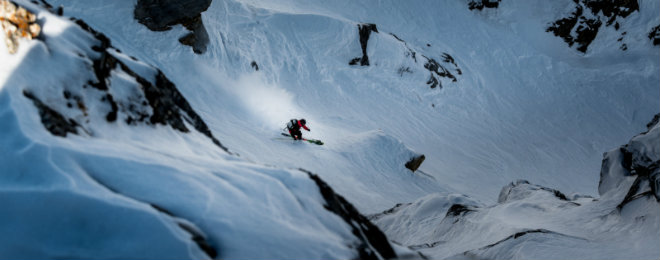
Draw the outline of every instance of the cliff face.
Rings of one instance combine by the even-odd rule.
[[[201,13],[207,10],[213,0],[199,0],[187,1],[165,0],[138,0],[134,10],[134,16],[136,20],[150,29],[156,31],[170,30],[172,26],[180,24],[191,32],[179,38],[179,40],[182,44],[191,46],[194,52],[198,54],[202,54],[206,51],[209,40],[208,34],[202,19]]]
[[[652,121],[647,125],[648,130],[635,137],[627,144],[622,146],[618,149],[605,153],[601,173],[601,179],[599,183],[599,193],[603,196],[612,192],[616,193],[627,192],[618,207],[620,209],[624,207],[629,203],[636,200],[651,197],[655,197],[656,200],[660,201],[660,170],[659,166],[660,162],[660,143],[656,142],[660,139],[660,124],[658,124],[659,115],[656,115]]]

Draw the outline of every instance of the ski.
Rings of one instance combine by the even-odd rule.
[[[323,145],[324,144],[321,140],[311,139],[302,138],[303,141],[307,141],[307,142],[319,145]],[[286,137],[294,138],[291,135],[284,133],[280,133],[284,136],[288,136]]]

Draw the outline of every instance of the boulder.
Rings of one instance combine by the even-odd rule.
[[[425,159],[425,155],[421,154],[413,157],[405,164],[405,167],[409,169],[414,172],[415,171],[419,168]]]

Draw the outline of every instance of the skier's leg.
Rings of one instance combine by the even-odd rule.
[[[295,132],[293,131],[291,130],[293,129],[288,129],[290,137],[291,136],[295,141],[296,139]]]

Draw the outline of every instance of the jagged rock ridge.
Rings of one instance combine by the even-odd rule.
[[[141,123],[152,125],[160,124],[169,126],[183,133],[190,132],[185,123],[192,125],[196,130],[210,138],[212,142],[223,150],[229,153],[228,149],[217,140],[201,117],[196,113],[170,80],[159,70],[141,63],[133,58],[122,54],[119,50],[112,47],[110,40],[103,34],[93,29],[82,20],[73,19],[77,25],[94,37],[96,43],[91,49],[89,53],[81,54],[80,58],[85,59],[91,64],[90,69],[94,76],[89,79],[83,87],[63,86],[61,103],[57,106],[51,101],[47,104],[41,101],[29,88],[25,90],[25,96],[31,99],[39,109],[45,126],[53,135],[64,136],[68,133],[78,134],[75,128],[80,127],[89,135],[95,135],[89,125],[91,113],[104,113],[103,117],[110,124],[120,119],[130,126]],[[127,84],[123,81],[112,76],[118,73],[122,73],[133,79],[133,84]],[[127,64],[132,64],[137,67],[144,67],[153,74],[141,75]],[[87,104],[96,102],[99,100],[105,105],[105,109],[91,110]],[[64,118],[66,113],[57,109],[78,110],[76,118]],[[118,93],[130,93],[125,96],[118,96]],[[119,85],[113,90],[113,84]]]
[[[453,71],[458,75],[462,75],[462,71],[458,66],[452,56],[445,52],[443,52],[439,62],[435,59],[423,54],[421,56],[425,61],[422,67],[430,72],[429,79],[425,82],[431,89],[438,88],[442,90],[443,86],[440,78],[446,78],[456,83],[457,77],[451,72]],[[357,65],[358,63],[362,66],[370,66],[369,59],[367,53],[367,49],[369,38],[372,32],[378,33],[377,26],[374,24],[358,24],[359,38],[363,56],[352,59],[349,63],[349,65]],[[404,54],[406,57],[412,59],[413,63],[418,64],[418,52],[414,50],[402,39],[392,32],[388,34],[402,44],[406,50]],[[397,73],[400,77],[407,73],[412,73],[415,71],[409,66],[402,66],[397,69]],[[430,47],[429,43],[426,47]]]
[[[355,207],[340,195],[336,194],[332,188],[317,175],[303,169],[299,169],[308,174],[311,179],[316,183],[319,188],[322,195],[326,202],[326,209],[340,216],[345,222],[351,226],[353,234],[362,242],[357,248],[360,259],[389,259],[396,258],[396,254],[392,248],[385,234],[366,217],[359,213]]]
[[[439,87],[441,90],[443,86],[436,76],[439,77],[449,78],[452,82],[456,82],[457,78],[444,66],[439,63],[434,59],[422,55],[427,61],[423,66],[431,73],[429,79],[426,83],[430,85],[430,88],[434,88]],[[442,53],[442,61],[446,64],[453,65],[458,75],[462,75],[462,71],[458,67],[458,66],[455,62],[453,57],[446,53]]]
[[[561,37],[571,48],[575,43],[577,46],[577,50],[581,52],[586,53],[589,46],[598,33],[603,23],[607,26],[612,26],[619,31],[620,25],[616,20],[626,18],[632,13],[639,10],[639,6],[636,0],[617,0],[613,1],[599,0],[574,0],[575,5],[575,10],[567,17],[556,20],[545,30],[552,33],[556,36]],[[622,31],[619,41],[623,41],[623,37],[628,33]],[[620,48],[625,51],[627,47],[624,42]]]

